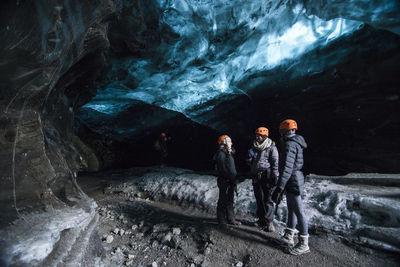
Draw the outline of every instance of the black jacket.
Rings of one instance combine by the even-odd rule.
[[[236,177],[237,173],[234,160],[232,153],[230,153],[223,148],[220,148],[217,152],[215,156],[216,163],[217,165],[218,175],[220,178],[230,182],[234,182]]]
[[[304,162],[303,153],[303,149],[307,148],[307,145],[303,137],[299,135],[295,135],[288,138],[283,142],[280,154],[280,175],[278,183],[278,188],[282,190],[286,188],[287,192],[293,193],[298,195],[302,194],[304,186],[304,176],[301,170],[303,166]]]

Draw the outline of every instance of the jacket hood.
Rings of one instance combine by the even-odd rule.
[[[289,140],[293,141],[297,143],[303,148],[307,148],[307,143],[306,143],[304,138],[300,135],[297,135],[297,134],[293,136],[288,138],[288,140]]]

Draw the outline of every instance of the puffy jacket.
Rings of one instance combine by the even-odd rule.
[[[252,175],[254,175],[261,171],[268,170],[266,169],[271,169],[271,174],[277,178],[279,177],[279,156],[277,148],[274,142],[273,142],[271,146],[270,146],[264,150],[260,151],[260,150],[254,148],[254,147],[249,150],[248,159],[248,161],[251,165],[251,171]]]
[[[236,177],[237,173],[234,160],[232,153],[228,153],[225,149],[221,148],[222,149],[219,149],[214,157],[216,161],[219,178],[232,182],[234,182]]]
[[[282,147],[280,159],[280,175],[278,183],[278,187],[281,191],[286,187],[287,192],[289,192],[298,195],[302,194],[304,186],[304,176],[301,170],[303,166],[304,161],[303,154],[303,149],[307,148],[307,145],[303,137],[299,135],[294,135],[285,139]]]

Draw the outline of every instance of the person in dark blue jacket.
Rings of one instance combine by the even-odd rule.
[[[221,135],[218,140],[219,148],[214,157],[217,166],[218,174],[217,184],[219,189],[219,197],[217,205],[217,218],[218,222],[221,226],[228,224],[236,225],[240,224],[234,217],[234,195],[236,184],[236,177],[237,173],[233,156],[235,151],[232,146],[232,141],[230,137],[226,135]]]
[[[310,252],[308,244],[309,235],[308,234],[308,226],[307,219],[304,213],[301,195],[303,193],[304,185],[304,176],[301,170],[304,162],[303,153],[303,149],[307,148],[307,144],[302,136],[296,134],[296,130],[298,129],[296,121],[288,119],[284,121],[280,124],[280,132],[282,139],[282,147],[280,153],[280,174],[277,186],[272,196],[273,201],[277,203],[280,196],[285,190],[286,194],[286,197],[288,213],[287,226],[281,240],[290,246],[294,246],[294,236],[296,225],[299,227],[299,242],[292,248],[290,248],[289,252],[294,255],[299,255]]]

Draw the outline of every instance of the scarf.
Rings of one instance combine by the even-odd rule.
[[[272,145],[273,141],[271,139],[267,138],[261,143],[259,143],[255,140],[254,139],[253,146],[254,148],[260,151],[262,151],[266,149]]]

